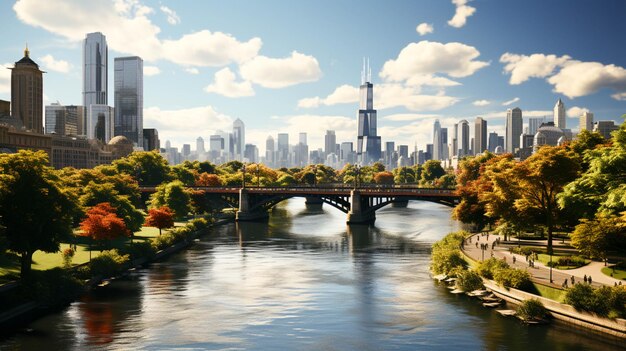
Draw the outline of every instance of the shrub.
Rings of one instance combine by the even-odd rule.
[[[71,263],[73,258],[75,254],[74,250],[71,248],[67,248],[62,251],[63,265],[64,268],[68,268],[71,267]]]
[[[512,252],[518,254],[526,256],[535,253],[539,254],[540,253],[545,253],[546,250],[542,248],[538,247],[528,246],[524,246],[520,247],[516,247],[512,248]]]
[[[610,288],[610,291],[608,295],[607,302],[609,306],[610,310],[609,315],[610,318],[626,318],[626,288],[623,286],[615,286]],[[602,294],[602,292],[599,293]]]
[[[91,260],[90,267],[92,275],[93,276],[111,277],[114,276],[123,270],[125,265],[129,262],[129,255],[120,255],[117,250],[113,249],[114,250],[104,251],[97,257]]]
[[[585,259],[579,256],[562,256],[564,257],[559,257],[555,260],[552,261],[552,263],[548,262],[547,265],[548,266],[556,267],[561,266],[568,266],[579,267],[583,266],[587,263]]]
[[[432,251],[432,257],[431,270],[436,274],[448,274],[456,267],[467,268],[467,263],[464,259],[460,251],[461,244],[467,235],[463,230],[459,232],[454,232],[447,235],[439,241],[433,244]]]
[[[477,273],[482,276],[488,279],[493,279],[496,271],[501,269],[505,269],[509,267],[509,266],[505,261],[496,259],[492,257],[487,260],[480,262],[477,268]]]
[[[483,284],[482,279],[476,272],[470,270],[466,270],[461,272],[457,275],[456,286],[460,289],[464,291],[471,291],[484,288]]]
[[[131,259],[148,258],[153,257],[156,252],[155,247],[148,241],[142,241],[138,242],[134,242],[130,245],[125,246],[119,250],[119,253],[123,255],[128,255]]]
[[[61,268],[56,268],[46,271],[33,271],[30,277],[23,283],[23,293],[27,296],[46,306],[58,306],[66,304],[71,301],[81,293],[83,288],[82,282],[72,276],[68,271]]]
[[[512,268],[502,268],[504,269],[499,269],[494,272],[494,280],[500,285],[506,288],[525,289],[531,286],[531,275],[526,271],[521,270]]]
[[[156,250],[162,250],[173,245],[175,242],[175,236],[170,232],[166,232],[159,236],[154,239],[152,243]]]
[[[610,307],[606,296],[601,296],[607,292],[605,288],[595,290],[589,284],[579,284],[574,285],[569,289],[567,291],[564,302],[567,304],[571,305],[577,310],[593,312],[601,316],[605,316],[608,314]],[[610,289],[612,288],[605,287]]]
[[[529,299],[524,301],[517,307],[517,315],[524,320],[540,320],[545,318],[549,314],[544,306],[539,300],[535,299]]]
[[[73,272],[74,277],[80,280],[87,280],[91,278],[91,270],[88,264],[86,264],[75,268]]]

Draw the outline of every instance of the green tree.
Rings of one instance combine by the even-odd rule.
[[[194,166],[194,164],[186,160],[185,163],[181,164],[171,167],[171,172],[174,178],[181,181],[185,186],[193,186],[196,180],[198,173]]]
[[[394,184],[394,177],[393,173],[387,171],[383,171],[381,172],[375,173],[373,178],[375,183],[377,184],[390,185]]]
[[[177,180],[158,186],[155,193],[151,195],[150,202],[150,208],[159,208],[165,206],[169,207],[174,213],[176,219],[181,219],[188,215],[192,211],[191,204],[191,198],[189,193],[181,181]]]
[[[108,203],[115,208],[117,216],[123,220],[127,228],[132,232],[136,232],[140,230],[144,221],[143,215],[132,203],[127,195],[121,195],[115,188],[115,184],[107,183],[99,184],[91,181],[82,191],[82,194],[80,198],[80,203],[84,208],[96,206],[101,203]]]
[[[514,181],[518,181],[520,197],[515,202],[516,209],[527,216],[537,218],[546,226],[548,233],[548,240],[547,247],[549,253],[552,249],[552,236],[555,225],[559,217],[560,211],[557,202],[557,196],[563,189],[565,185],[578,177],[580,166],[580,160],[578,156],[562,147],[543,146],[534,154],[524,161],[516,165],[514,175]]]
[[[57,252],[61,241],[70,237],[72,233],[72,214],[78,205],[67,195],[53,169],[48,166],[48,158],[46,153],[42,151],[37,152],[21,150],[14,154],[0,154],[0,187],[0,224],[6,228],[5,232],[8,248],[20,255],[21,267],[21,274],[23,278],[29,276],[32,263],[32,256],[35,251],[40,250],[47,252]]]
[[[453,211],[453,217],[465,223],[473,223],[478,229],[482,229],[486,225],[494,222],[494,219],[486,216],[485,203],[479,199],[478,195],[491,190],[491,183],[481,174],[484,170],[484,166],[494,155],[487,152],[475,157],[466,157],[460,163],[456,178],[457,183],[456,192],[460,196],[460,201]]]
[[[591,258],[603,259],[607,257],[607,250],[626,250],[626,225],[620,217],[610,216],[599,216],[591,220],[583,219],[575,228],[571,236],[571,244],[583,254]]]
[[[416,182],[415,169],[416,168],[408,167],[398,167],[393,170],[394,180],[396,184],[411,183],[412,183]]]
[[[435,160],[429,160],[424,163],[423,167],[421,182],[422,185],[433,185],[436,180],[446,174],[444,170],[441,165],[441,161]]]
[[[141,186],[155,186],[171,179],[170,168],[166,160],[156,151],[142,152],[134,152],[124,158],[113,161],[112,166],[116,169],[118,173],[123,173],[134,177]]]

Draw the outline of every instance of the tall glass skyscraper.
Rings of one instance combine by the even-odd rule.
[[[83,52],[83,105],[86,109],[90,105],[95,104],[104,105],[108,105],[107,94],[108,77],[107,73],[108,49],[105,36],[99,32],[88,33],[84,41]]]
[[[114,59],[114,101],[115,105],[114,134],[125,136],[130,140],[138,147],[143,147],[143,60],[139,57],[136,56],[132,57],[120,57]]]
[[[373,107],[373,85],[371,82],[371,70],[368,63],[367,67],[364,65],[361,77],[362,80],[359,94],[360,98],[358,114],[357,157],[359,164],[366,165],[379,161],[381,157],[381,137],[377,135],[377,112]]]
[[[505,124],[506,134],[506,144],[505,151],[511,153],[515,153],[516,149],[520,148],[520,136],[523,131],[523,123],[522,110],[517,107],[512,109],[507,110],[506,125]]]
[[[245,148],[245,126],[243,122],[238,117],[233,123],[233,128],[234,150],[234,156],[236,160],[243,161]]]

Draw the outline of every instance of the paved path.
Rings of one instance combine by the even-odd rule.
[[[494,242],[498,236],[491,234],[487,236],[477,234],[470,237],[471,242],[466,242],[463,251],[474,260],[479,261],[493,257],[499,259],[503,259],[510,265],[516,268],[524,269],[531,273],[535,281],[543,284],[552,286],[557,288],[561,288],[566,278],[570,287],[572,275],[576,283],[583,282],[584,275],[591,276],[594,286],[608,285],[611,286],[621,281],[605,275],[600,271],[605,265],[601,262],[593,262],[585,266],[575,269],[566,270],[552,269],[552,279],[553,283],[550,283],[550,268],[538,261],[535,262],[534,267],[530,267],[524,255],[513,254],[508,251],[510,245],[503,245],[502,243],[493,250],[491,248]],[[480,247],[483,243],[488,243],[488,249],[483,253]],[[513,264],[513,257],[517,261]],[[478,242],[478,247],[475,246]],[[621,283],[626,285],[626,282]]]

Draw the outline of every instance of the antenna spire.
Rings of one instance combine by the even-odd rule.
[[[369,58],[368,56],[367,63],[367,81],[371,83],[371,69],[369,59]]]
[[[29,57],[29,52],[28,45],[27,42],[25,46],[24,53],[25,57]]]
[[[365,64],[365,57],[363,57],[363,64],[361,74],[361,85],[365,84],[366,79],[365,72],[366,67]]]

